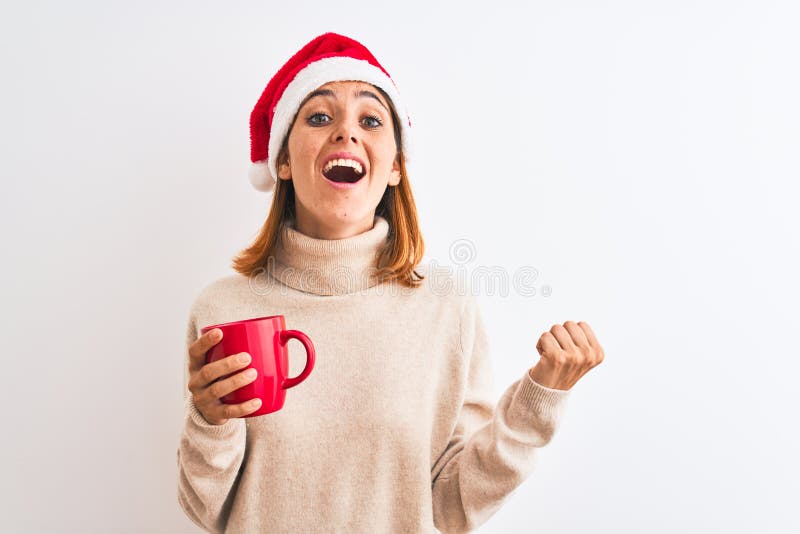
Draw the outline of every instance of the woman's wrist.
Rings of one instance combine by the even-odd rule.
[[[529,375],[533,381],[542,386],[552,389],[566,390],[570,389],[570,386],[559,382],[557,374],[555,371],[539,363],[538,363],[529,370]]]

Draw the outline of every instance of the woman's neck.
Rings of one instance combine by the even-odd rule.
[[[317,239],[327,239],[329,240],[349,238],[366,232],[373,228],[374,222],[374,211],[362,218],[356,220],[342,219],[337,219],[333,221],[323,220],[308,211],[297,203],[295,211],[296,214],[294,224],[295,229],[302,234]]]
[[[274,251],[274,256],[268,263],[268,270],[272,276],[288,286],[305,292],[320,295],[338,295],[354,293],[373,286],[379,283],[377,260],[385,247],[389,245],[389,222],[381,216],[375,216],[370,229],[357,235],[341,239],[320,239],[309,236],[293,227],[295,222],[288,222],[282,226],[280,237]]]

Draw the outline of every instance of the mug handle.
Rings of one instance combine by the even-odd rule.
[[[313,369],[315,361],[315,349],[310,339],[304,333],[297,330],[283,330],[279,332],[279,340],[282,345],[286,345],[289,340],[293,338],[298,340],[304,345],[306,352],[306,365],[302,372],[296,377],[286,379],[281,388],[288,389],[297,385],[306,379]]]

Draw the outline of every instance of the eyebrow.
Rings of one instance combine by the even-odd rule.
[[[317,96],[323,96],[336,98],[336,94],[330,89],[320,89],[312,92],[305,98],[298,108],[299,109],[303,107],[307,101]],[[357,97],[366,97],[375,99],[385,109],[389,111],[380,99],[374,92],[367,90],[360,90],[353,94]]]

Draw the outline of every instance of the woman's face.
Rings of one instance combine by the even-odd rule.
[[[280,179],[293,181],[296,201],[297,230],[313,237],[335,239],[357,234],[372,228],[375,211],[387,187],[397,185],[401,179],[390,104],[374,86],[365,82],[342,81],[324,84],[308,95],[298,112],[288,137],[288,161],[279,161],[278,172]]]

